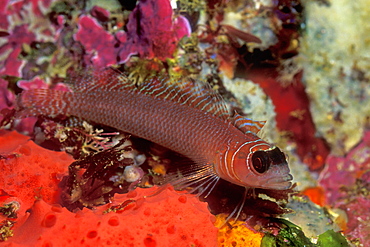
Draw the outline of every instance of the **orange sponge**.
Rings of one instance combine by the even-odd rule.
[[[178,192],[169,187],[155,196],[150,196],[158,189],[154,188],[146,189],[137,189],[132,193],[117,196],[114,203],[102,206],[94,211],[87,209],[73,213],[63,208],[50,205],[41,200],[36,201],[29,212],[19,219],[14,228],[14,236],[3,242],[0,246],[127,246],[144,246],[148,247],[163,246],[205,246],[217,246],[217,228],[213,225],[214,217],[209,213],[206,203],[200,202],[196,197]]]
[[[61,152],[54,152],[43,149],[20,135],[13,132],[6,133],[2,132],[0,136],[0,144],[10,140],[12,147],[4,147],[6,152],[1,151],[0,168],[2,172],[0,176],[0,207],[11,201],[17,201],[20,207],[17,213],[18,218],[9,219],[14,223],[4,242],[0,242],[0,246],[124,246],[143,246],[147,247],[164,246],[205,246],[217,246],[217,234],[218,230],[214,225],[215,217],[209,212],[207,203],[201,202],[193,195],[175,191],[169,186],[161,189],[155,188],[144,189],[138,188],[126,194],[116,194],[111,203],[97,207],[94,211],[86,208],[76,212],[71,212],[57,204],[56,196],[58,188],[58,183],[67,171],[69,164],[73,162],[72,158]]]
[[[29,137],[26,137],[15,132],[8,132],[0,131],[0,154],[2,155],[0,161],[0,189],[12,197],[17,197],[16,201],[21,205],[21,214],[33,205],[35,199],[42,199],[48,203],[56,203],[58,194],[58,184],[61,180],[63,176],[67,174],[68,169],[68,165],[74,161],[70,156],[63,152],[56,152],[47,150],[36,145],[33,141],[29,141]],[[3,201],[0,197],[0,203]]]

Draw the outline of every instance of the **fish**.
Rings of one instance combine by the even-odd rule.
[[[223,98],[206,83],[196,79],[188,77],[173,80],[169,76],[163,75],[154,76],[147,79],[140,85],[130,80],[128,76],[110,66],[109,68],[88,70],[75,78],[71,79],[71,91],[65,91],[50,89],[32,89],[23,91],[17,98],[16,107],[18,117],[41,116],[55,117],[61,116],[73,116],[92,122],[109,126],[155,143],[174,151],[192,160],[194,164],[189,167],[188,172],[179,177],[174,183],[185,187],[197,185],[195,189],[205,191],[211,191],[220,179],[248,188],[258,188],[274,190],[288,190],[292,185],[292,178],[286,156],[278,147],[263,140],[257,134],[264,125],[265,121],[256,121],[245,117],[236,112],[231,111]]]

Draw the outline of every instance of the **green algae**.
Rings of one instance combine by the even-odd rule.
[[[305,235],[300,227],[286,220],[279,219],[280,223],[283,223],[283,227],[276,236],[270,233],[266,233],[261,242],[261,247],[325,247],[329,246],[334,247],[350,247],[346,239],[340,232],[336,232],[332,230],[329,230],[318,236],[317,243],[315,243]]]

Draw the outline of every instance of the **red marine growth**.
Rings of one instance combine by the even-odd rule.
[[[260,139],[256,134],[263,126],[263,122],[254,121],[230,112],[221,97],[213,92],[208,85],[192,79],[185,79],[173,82],[166,77],[158,77],[149,79],[141,86],[131,82],[122,73],[110,68],[97,71],[91,71],[73,80],[73,92],[62,91],[47,89],[34,89],[23,92],[18,98],[17,106],[21,117],[42,115],[53,117],[60,115],[72,115],[91,121],[113,127],[164,146],[189,158],[195,162],[183,177],[177,179],[174,185],[185,187],[197,185],[196,190],[205,191],[212,188],[220,178],[241,186],[247,187],[283,190],[290,188],[292,177],[284,154],[276,147]]]

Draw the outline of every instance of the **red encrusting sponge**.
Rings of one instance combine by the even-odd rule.
[[[33,205],[35,199],[41,199],[50,204],[54,204],[58,202],[59,193],[58,183],[62,180],[63,176],[68,174],[68,166],[75,160],[63,152],[50,151],[38,146],[28,137],[19,134],[15,132],[0,131],[0,153],[1,157],[0,162],[0,189],[10,196],[6,201],[1,199],[5,197],[0,197],[0,203],[5,203],[12,200],[17,201],[20,205],[20,209],[18,213],[22,214]]]
[[[52,206],[41,200],[37,200],[24,216],[20,217],[14,227],[14,236],[3,242],[0,246],[136,246],[154,247],[159,246],[205,246],[217,246],[217,228],[213,225],[214,217],[209,213],[206,203],[200,202],[196,197],[178,192],[169,187],[155,196],[144,197],[155,192],[157,188],[145,189],[136,189],[133,193],[135,197],[131,197],[132,193],[117,196],[114,203],[103,206],[95,210],[86,209],[73,213],[59,206]],[[112,207],[113,211],[108,210]]]
[[[71,212],[57,204],[55,198],[58,182],[72,161],[65,153],[48,151],[39,147],[32,142],[14,132],[10,133],[1,132],[0,143],[15,137],[20,141],[18,145],[14,144],[13,152],[8,146],[0,145],[2,157],[0,167],[4,171],[0,176],[0,189],[8,196],[0,196],[0,207],[12,201],[17,201],[20,205],[14,225],[11,229],[13,233],[5,241],[0,242],[0,246],[125,246],[143,246],[147,247],[164,246],[217,246],[217,234],[218,230],[214,225],[215,218],[210,213],[207,207],[207,203],[201,202],[193,195],[175,191],[169,186],[158,193],[158,188],[143,189],[139,188],[126,194],[116,195],[110,204],[98,207],[94,211],[86,208],[76,212]],[[17,156],[8,156],[15,153]]]

